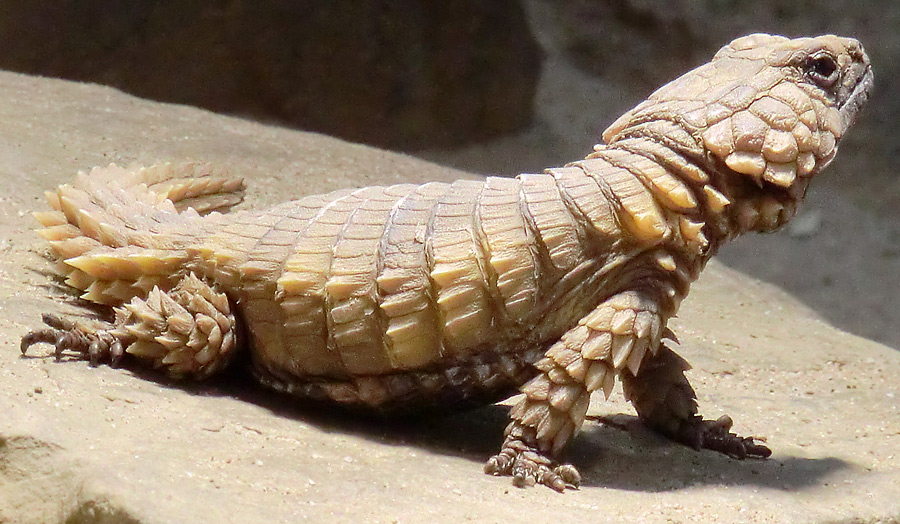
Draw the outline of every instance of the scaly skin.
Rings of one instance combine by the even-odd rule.
[[[694,392],[683,373],[688,364],[660,342],[675,336],[665,327],[708,260],[726,240],[748,231],[779,229],[794,213],[811,179],[833,159],[839,142],[865,103],[872,79],[867,57],[856,40],[827,36],[804,40],[753,34],[730,43],[709,62],[660,89],[609,127],[593,153],[564,167],[507,179],[364,188],[308,197],[267,210],[219,214],[241,200],[243,183],[207,165],[98,168],[47,195],[52,211],[35,214],[69,284],[95,303],[115,308],[116,322],[98,327],[45,315],[49,327],[23,337],[22,352],[36,342],[55,343],[58,358],[68,350],[93,362],[129,354],[180,377],[205,378],[223,368],[237,350],[251,350],[255,375],[267,386],[299,396],[386,412],[490,402],[519,388],[525,395],[512,410],[501,451],[484,466],[488,474],[511,475],[517,485],[540,483],[561,491],[580,482],[576,468],[554,461],[583,422],[592,392],[602,390],[607,397],[618,378],[643,421],[672,440],[741,458],[769,456],[768,448],[730,432],[730,418],[707,421],[698,415]]]

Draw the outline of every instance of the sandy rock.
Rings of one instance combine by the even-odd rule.
[[[193,158],[222,162],[249,179],[248,206],[266,205],[293,196],[351,185],[449,179],[467,175],[410,158],[320,136],[274,128],[193,109],[138,100],[108,88],[0,73],[0,313],[0,522],[437,522],[822,522],[900,519],[900,353],[833,329],[785,293],[714,263],[704,274],[672,326],[679,334],[681,351],[696,367],[691,373],[706,416],[732,415],[742,433],[765,435],[775,455],[768,461],[740,461],[671,444],[641,428],[618,392],[610,402],[594,402],[589,414],[611,416],[612,425],[587,424],[568,455],[586,477],[582,489],[561,495],[546,489],[515,489],[507,479],[482,475],[482,463],[500,443],[506,408],[502,405],[436,419],[391,423],[349,420],[339,414],[305,409],[238,380],[182,387],[152,374],[19,355],[19,338],[38,323],[41,312],[84,314],[53,285],[29,212],[43,207],[41,192],[96,164],[160,161]]]

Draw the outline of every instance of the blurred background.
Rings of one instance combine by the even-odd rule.
[[[836,162],[811,190],[805,206],[787,229],[772,235],[745,237],[725,247],[718,260],[786,289],[835,326],[900,349],[900,177],[891,162],[900,151],[900,4],[893,0],[853,1],[619,0],[449,0],[442,2],[399,0],[344,1],[274,0],[255,2],[236,0],[58,0],[51,2],[0,0],[0,69],[106,84],[141,97],[185,104],[400,151],[472,172],[512,176],[574,161],[589,152],[607,125],[661,84],[708,60],[718,48],[743,33],[764,32],[798,36],[832,33],[860,38],[869,53],[876,73],[876,91],[864,116],[846,139]]]

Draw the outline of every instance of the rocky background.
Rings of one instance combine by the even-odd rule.
[[[532,122],[530,107],[540,68],[540,50],[530,34],[523,9],[516,0],[424,2],[391,0],[330,2],[311,0],[270,0],[266,2],[170,0],[63,0],[51,2],[4,0],[0,4],[0,69],[107,84],[141,97],[186,104],[328,134],[385,147],[408,150],[428,146],[452,146],[515,132]]]

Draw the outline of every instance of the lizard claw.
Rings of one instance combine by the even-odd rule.
[[[580,484],[581,477],[576,468],[570,464],[554,464],[554,461],[532,448],[519,441],[505,445],[499,454],[495,455],[489,459],[484,468],[485,473],[496,476],[512,476],[513,485],[520,487],[529,487],[538,484],[544,485],[561,493],[567,488],[577,489]]]
[[[771,454],[771,450],[763,444],[757,444],[757,437],[742,437],[730,431],[734,421],[728,416],[724,415],[716,420],[705,420],[698,416],[687,423],[682,428],[675,436],[675,440],[697,449],[708,449],[722,453],[736,459],[755,458],[768,458]]]
[[[116,366],[124,353],[122,345],[118,339],[107,330],[93,328],[79,322],[75,322],[46,312],[41,318],[48,328],[31,331],[21,339],[20,348],[23,355],[27,354],[28,348],[37,343],[47,343],[55,346],[54,354],[57,361],[61,360],[67,351],[74,352],[78,358],[87,360],[96,367],[102,360],[109,359],[112,366]]]

